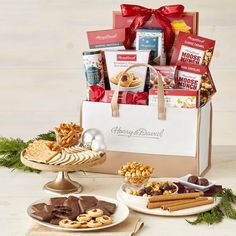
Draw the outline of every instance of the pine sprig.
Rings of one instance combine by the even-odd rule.
[[[220,223],[223,219],[225,217],[231,218],[232,219],[236,219],[236,211],[233,205],[236,203],[236,196],[231,189],[228,189],[224,188],[213,197],[220,197],[221,199],[218,205],[209,211],[198,214],[196,219],[193,221],[186,220],[189,224],[196,225],[202,223],[212,224],[216,223]]]
[[[19,138],[14,139],[12,138],[0,137],[0,166],[3,166],[9,168],[13,170],[18,169],[24,171],[40,173],[42,171],[34,169],[33,169],[22,164],[21,160],[20,159],[20,155],[21,151],[27,147],[29,143],[31,143],[35,140],[41,139],[46,140],[54,141],[56,140],[56,136],[54,131],[49,131],[49,132],[42,134],[38,135],[37,137],[26,142]]]

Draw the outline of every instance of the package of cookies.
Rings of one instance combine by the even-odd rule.
[[[178,36],[175,44],[173,53],[170,64],[174,65],[179,61],[194,64],[209,66],[213,53],[215,45],[215,41],[213,40],[202,37],[184,32],[180,32]]]
[[[143,28],[139,28],[141,29],[137,29],[136,38],[136,50],[151,50],[150,57],[150,62],[157,65],[165,65],[166,63],[166,58],[164,50],[164,37],[163,30],[160,28],[149,28],[151,29]]]
[[[193,90],[173,89],[166,89],[164,90],[165,98],[164,96],[165,101],[165,105],[166,107],[181,108],[195,108],[199,107],[200,103],[199,102],[199,91],[197,90]],[[157,105],[158,99],[158,91],[153,89],[154,90],[149,90],[149,105],[152,106]]]
[[[91,49],[118,49],[116,50],[125,49],[126,39],[126,28],[121,28],[123,29],[113,29],[103,30],[91,31],[87,32],[87,36],[90,50]]]
[[[215,86],[209,70],[208,67],[200,65],[192,64],[182,62],[178,62],[176,67],[175,78],[175,82],[177,87],[181,89],[190,90],[200,90],[200,105],[202,105],[206,103],[212,96],[216,92],[216,88]]]
[[[111,90],[116,90],[119,83],[120,87],[119,90],[122,91],[143,92],[146,78],[147,71],[147,67],[136,67],[124,74],[123,72],[130,66],[139,63],[148,63],[150,54],[150,50],[142,50],[138,51],[134,50],[108,50],[110,51],[105,51],[105,55],[107,66],[108,75],[110,83]]]

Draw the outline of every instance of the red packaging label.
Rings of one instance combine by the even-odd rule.
[[[179,61],[188,63],[193,64],[204,65],[208,66],[210,63],[213,54],[215,43],[215,41],[210,39],[205,38],[191,34],[180,32],[178,36],[175,44],[173,53],[170,64],[174,65]]]
[[[136,61],[137,59],[137,55],[135,54],[117,54],[117,61]]]
[[[91,31],[87,32],[87,35],[90,49],[101,48],[115,48],[119,47],[119,49],[124,49],[124,46],[126,38],[126,29],[124,28],[120,29],[113,29],[105,30]]]

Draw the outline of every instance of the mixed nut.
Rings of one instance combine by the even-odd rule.
[[[132,195],[139,196],[147,197],[161,195],[169,195],[174,193],[177,189],[176,184],[175,186],[173,182],[166,181],[168,182],[149,182],[144,185],[144,187],[138,190],[127,188],[126,191],[127,193]]]

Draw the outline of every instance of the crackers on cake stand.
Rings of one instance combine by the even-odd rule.
[[[49,171],[58,172],[56,179],[47,183],[43,187],[45,191],[55,194],[66,194],[74,192],[82,192],[82,186],[77,182],[70,179],[68,172],[75,171],[82,171],[86,170],[91,167],[103,163],[106,159],[104,152],[94,151],[86,147],[86,148],[79,144],[79,139],[83,130],[77,125],[72,123],[70,124],[62,124],[57,130],[61,127],[65,127],[61,131],[60,140],[57,134],[57,141],[36,140],[27,147],[21,154],[21,162],[25,165],[32,168],[45,171]]]

